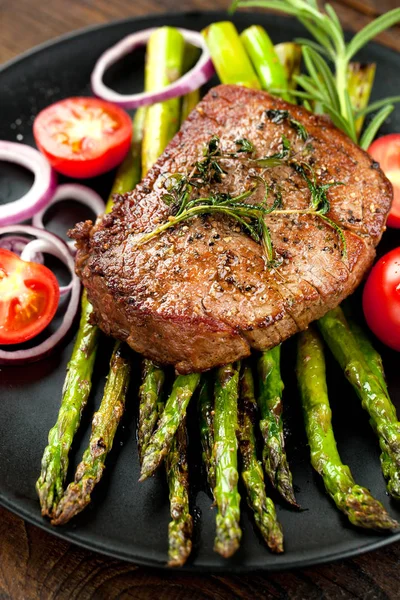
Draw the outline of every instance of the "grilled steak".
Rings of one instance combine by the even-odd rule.
[[[117,197],[113,210],[94,225],[89,221],[77,225],[71,233],[78,247],[76,267],[94,307],[97,323],[106,333],[126,341],[133,349],[161,364],[173,364],[180,373],[204,370],[245,357],[254,349],[268,349],[300,330],[338,304],[356,288],[375,256],[375,247],[383,233],[393,190],[377,164],[324,118],[275,98],[264,92],[233,86],[221,85],[211,90],[189,117],[158,161],[134,191]],[[167,220],[176,208],[166,202],[168,174],[188,174],[204,155],[203,151],[212,136],[218,136],[225,156],[219,160],[223,171],[220,183],[206,183],[192,192],[202,197],[218,193],[237,195],[258,186],[245,203],[270,203],[281,195],[281,209],[265,217],[279,266],[268,264],[263,248],[233,219],[222,214],[200,215],[179,224],[143,244],[139,244],[141,234],[152,230]],[[319,186],[334,184],[325,192],[329,203],[328,221],[310,212],[313,183]],[[290,144],[290,156],[271,167],[260,166],[256,159],[273,155],[284,156]],[[240,152],[240,138],[254,146],[254,151]],[[334,229],[332,221],[340,226],[340,230]],[[265,189],[271,190],[265,201]]]

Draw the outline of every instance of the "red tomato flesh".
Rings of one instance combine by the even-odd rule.
[[[384,343],[395,350],[400,351],[400,247],[384,255],[374,266],[367,280],[363,293],[363,308],[365,317],[368,325],[375,335]]]
[[[132,123],[128,114],[120,108],[112,104],[96,98],[75,97],[64,100],[51,105],[39,113],[34,121],[33,130],[36,143],[39,149],[47,158],[54,169],[65,175],[75,178],[87,178],[96,176],[110,170],[120,164],[128,152],[130,147],[132,132]]]
[[[372,143],[368,150],[369,154],[379,163],[386,176],[391,182],[393,186],[394,195],[392,207],[389,214],[387,223],[389,227],[400,228],[400,134],[390,134],[379,138]]]
[[[17,344],[31,339],[43,330],[52,320],[57,309],[60,295],[57,279],[49,269],[42,265],[21,260],[17,255],[10,251],[0,248],[0,344]]]

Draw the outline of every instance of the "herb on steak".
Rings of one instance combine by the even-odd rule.
[[[277,124],[281,124],[287,121],[290,127],[294,129],[299,137],[305,142],[309,137],[308,133],[305,127],[297,120],[292,118],[289,111],[285,110],[269,109],[265,111],[265,113],[268,119],[273,123]]]
[[[249,236],[263,247],[266,263],[269,268],[278,267],[282,262],[282,258],[275,256],[269,229],[266,220],[267,215],[309,214],[318,216],[336,231],[341,242],[343,257],[347,254],[345,237],[340,227],[326,216],[330,207],[326,192],[332,185],[340,185],[339,181],[323,185],[318,185],[313,169],[309,164],[296,162],[293,158],[290,141],[282,135],[282,150],[272,155],[259,159],[246,158],[247,162],[266,168],[288,165],[296,171],[306,182],[311,194],[309,209],[294,209],[286,210],[282,208],[282,194],[278,186],[269,186],[261,175],[253,175],[254,184],[236,196],[222,192],[211,192],[208,196],[198,197],[194,195],[196,190],[214,183],[221,183],[225,170],[220,163],[222,159],[242,159],[238,154],[222,152],[219,137],[215,135],[210,138],[203,151],[203,159],[195,163],[190,174],[175,173],[166,175],[164,185],[166,192],[163,196],[163,201],[172,209],[168,220],[149,232],[142,234],[138,241],[138,245],[142,245],[168,229],[195,216],[217,213],[224,215],[236,221]],[[261,185],[265,186],[264,200],[254,205],[247,201]],[[255,149],[253,144],[247,139],[235,140],[244,153],[252,153]],[[279,113],[289,114],[288,111],[272,111],[276,114],[273,119],[287,119]],[[271,191],[273,195],[273,202],[268,204],[268,199]]]

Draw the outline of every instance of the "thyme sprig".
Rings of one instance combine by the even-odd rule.
[[[394,103],[400,101],[400,96],[379,100],[361,111],[357,111],[351,104],[347,83],[349,63],[356,53],[371,40],[384,30],[400,22],[400,7],[381,15],[353,36],[350,42],[346,43],[344,33],[338,17],[332,6],[327,3],[321,11],[316,0],[234,0],[230,10],[232,12],[238,7],[258,7],[277,10],[296,17],[313,36],[314,40],[302,39],[295,40],[302,46],[304,60],[308,73],[294,77],[303,90],[290,92],[307,102],[314,102],[319,104],[324,112],[330,116],[334,124],[364,149],[368,148],[379,128],[394,108]],[[375,110],[379,110],[358,140],[356,122],[359,117]],[[327,60],[334,65],[332,70]]]
[[[237,140],[238,153],[227,153],[222,151],[219,137],[215,135],[210,138],[203,151],[203,158],[194,164],[189,174],[175,173],[165,175],[164,184],[165,192],[161,198],[170,207],[171,213],[165,222],[157,226],[152,231],[138,235],[137,244],[142,245],[169,229],[175,227],[180,223],[196,216],[218,214],[228,217],[237,223],[253,240],[262,245],[267,266],[271,268],[279,266],[282,262],[274,251],[270,233],[266,220],[269,215],[312,214],[322,219],[337,232],[342,244],[342,254],[346,256],[346,240],[340,227],[325,215],[329,210],[329,201],[325,192],[333,185],[340,185],[339,181],[323,185],[318,185],[312,168],[306,163],[293,160],[290,141],[282,135],[282,151],[258,160],[251,157],[255,150],[254,145],[246,139]],[[249,163],[266,168],[272,168],[286,163],[297,172],[306,182],[311,194],[310,206],[306,209],[282,210],[282,195],[278,186],[269,186],[262,175],[254,175],[251,186],[236,196],[223,192],[213,191],[207,196],[195,196],[200,188],[213,183],[220,183],[227,170],[220,164],[222,159],[231,158],[240,159],[239,153],[247,153]],[[264,196],[261,202],[253,204],[247,201],[261,185],[265,188]],[[273,201],[268,200],[272,193]]]

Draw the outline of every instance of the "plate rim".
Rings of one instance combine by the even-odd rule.
[[[400,532],[380,536],[374,541],[346,550],[341,550],[315,558],[298,558],[288,561],[281,565],[277,564],[267,564],[260,566],[233,564],[208,566],[204,565],[194,565],[190,562],[182,567],[171,569],[166,562],[162,562],[125,553],[116,549],[108,549],[100,542],[89,542],[75,537],[73,532],[55,528],[41,517],[39,507],[37,517],[15,505],[0,492],[0,505],[28,523],[35,526],[51,535],[89,551],[98,553],[104,557],[109,557],[137,565],[176,572],[197,573],[213,573],[228,574],[234,572],[240,573],[265,572],[272,573],[306,568],[335,562],[351,558],[374,551],[400,541]],[[30,48],[0,65],[0,76],[15,65],[49,48],[95,31],[103,30],[116,26],[132,23],[139,23],[152,19],[161,19],[165,17],[184,17],[200,15],[209,16],[211,20],[214,15],[225,15],[227,20],[231,17],[226,10],[195,10],[173,10],[121,18],[82,27],[52,38]],[[400,52],[376,41],[371,41],[369,45],[376,46],[398,57],[400,67]],[[278,17],[293,23],[297,20],[293,17],[279,13]],[[255,15],[260,14],[255,11],[249,11]],[[346,33],[355,34],[345,29]],[[266,12],[265,14],[275,14]]]

